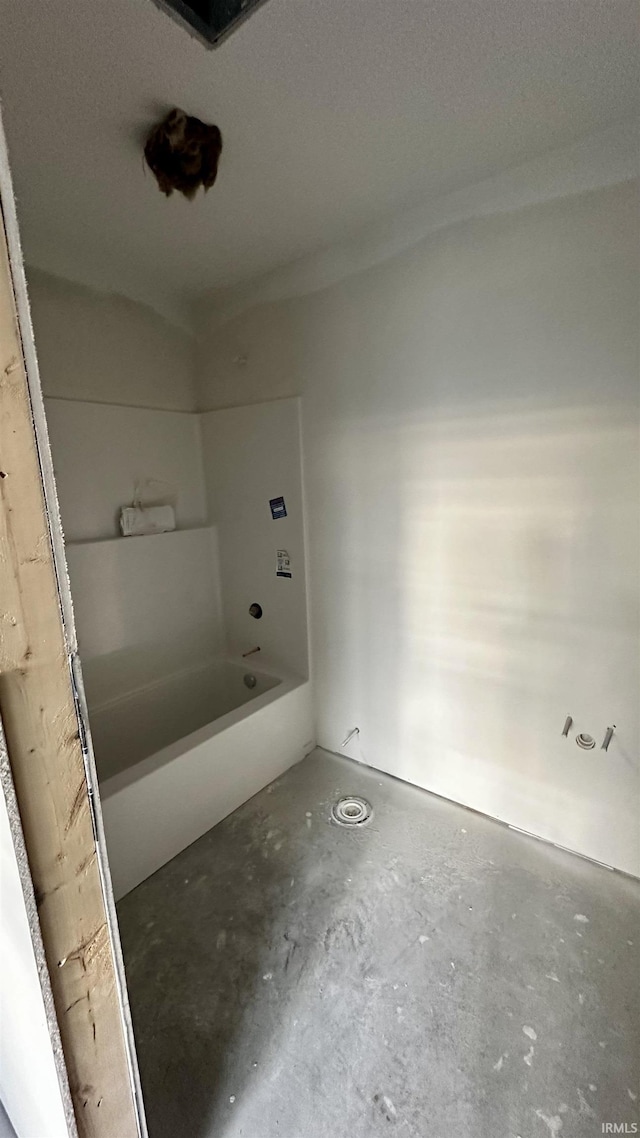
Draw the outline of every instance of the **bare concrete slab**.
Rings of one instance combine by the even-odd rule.
[[[605,1123],[637,1124],[640,1086],[640,883],[583,861],[374,771],[317,750],[169,863],[119,903],[119,916],[151,1138],[373,1138],[382,1134],[424,1138],[596,1138]],[[358,831],[330,822],[331,804],[343,794],[361,794],[373,804],[374,820]]]
[[[16,1138],[15,1132],[1,1102],[0,1103],[0,1138]]]

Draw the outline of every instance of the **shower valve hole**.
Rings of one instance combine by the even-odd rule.
[[[263,611],[261,605],[255,602],[250,605],[249,613],[252,617],[256,619],[260,619],[263,615]]]

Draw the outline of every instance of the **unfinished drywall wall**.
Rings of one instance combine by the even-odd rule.
[[[287,368],[289,389],[302,393],[305,479],[309,512],[312,650],[320,745],[335,751],[348,730],[358,724],[361,736],[349,753],[375,766],[608,863],[640,873],[637,833],[638,778],[637,667],[638,480],[638,189],[632,182],[451,226],[397,257],[314,295],[253,309],[220,327],[214,316],[202,329],[201,405],[211,407],[228,402],[233,383],[237,403],[281,394]],[[596,749],[584,752],[559,735],[567,713],[598,741]],[[609,752],[599,750],[604,729],[613,722],[617,729]],[[280,355],[269,328],[286,340]]]
[[[299,395],[301,379],[296,350],[295,324],[289,305],[268,304],[252,307],[250,320],[232,320],[220,328],[214,314],[204,301],[197,309],[198,334],[196,342],[196,374],[198,385],[198,404],[202,410],[229,408]]]
[[[35,269],[28,269],[28,285],[63,523],[66,541],[93,540],[117,535],[119,508],[139,493],[144,500],[167,499],[175,504],[179,528],[202,525],[206,519],[199,425],[194,415],[195,403],[193,338],[145,306],[119,296],[99,293]]]
[[[211,412],[201,416],[207,493],[211,518],[219,531],[222,594],[229,651],[236,658],[258,646],[262,651],[249,657],[253,667],[270,666],[304,676],[308,675],[305,547],[301,472],[299,399],[285,399],[251,406]],[[269,501],[283,497],[287,515],[273,517]],[[248,611],[253,602],[262,607],[262,616],[255,620]],[[287,565],[278,563],[278,551],[286,551]]]
[[[151,308],[118,295],[94,291],[65,279],[28,266],[27,273],[30,302],[44,396],[177,410],[193,410],[195,406],[193,367],[193,338],[183,330],[171,324]]]

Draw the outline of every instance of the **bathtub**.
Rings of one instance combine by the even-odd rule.
[[[103,696],[90,675],[87,690],[91,731],[97,767],[108,856],[116,899],[124,895],[314,748],[309,681],[297,676],[277,676],[245,664],[210,660],[155,680],[131,691]]]

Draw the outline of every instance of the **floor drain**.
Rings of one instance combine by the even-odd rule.
[[[337,824],[348,826],[361,826],[370,821],[373,815],[373,810],[371,806],[365,799],[355,796],[350,796],[339,799],[332,807],[332,818]]]

